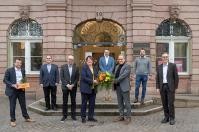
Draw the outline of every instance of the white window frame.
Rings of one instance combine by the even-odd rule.
[[[25,46],[25,66],[26,74],[40,74],[40,71],[31,71],[31,45],[29,44],[36,42],[43,44],[42,43],[42,37],[35,37],[31,39],[25,39],[25,36],[24,39],[20,39],[17,37],[13,37],[11,38],[10,39],[10,43],[9,45],[10,49],[9,47],[10,53],[10,57],[9,55],[10,61],[9,66],[13,66],[14,61],[13,58],[13,47],[12,43],[15,42],[24,42]]]
[[[190,71],[190,60],[192,60],[188,58],[190,58],[190,44],[189,42],[191,38],[189,37],[179,36],[175,37],[177,36],[156,36],[156,44],[159,43],[168,43],[169,45],[169,62],[170,62],[174,63],[175,55],[174,57],[175,53],[174,48],[175,43],[187,43],[187,57],[186,55],[187,59],[187,71],[185,72],[178,72],[179,75],[189,75]]]

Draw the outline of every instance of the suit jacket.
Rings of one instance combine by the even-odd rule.
[[[43,84],[43,87],[53,86],[57,86],[54,84],[59,83],[59,73],[58,66],[54,64],[51,64],[51,69],[49,74],[47,67],[47,64],[45,64],[41,66],[40,73],[40,84]]]
[[[178,88],[178,84],[179,80],[178,74],[176,66],[176,64],[172,63],[168,63],[167,78],[168,85],[170,90],[171,91],[175,92],[175,88],[176,89]],[[156,88],[161,90],[163,85],[163,64],[159,65],[157,69],[156,84]]]
[[[108,62],[106,66],[106,63],[105,56],[101,57],[100,56],[99,64],[100,70],[103,72],[107,72],[105,71],[112,73],[113,73],[114,68],[115,66],[115,62],[113,58],[114,57],[109,56]]]
[[[5,73],[5,75],[3,81],[6,85],[5,95],[6,94],[7,96],[11,96],[18,90],[16,88],[12,87],[12,84],[16,84],[17,83],[16,80],[16,76],[15,67],[11,67],[13,68],[8,68]],[[22,68],[21,70],[23,78],[25,77],[25,69]]]
[[[130,76],[131,70],[130,65],[129,65],[125,63],[122,67],[120,71],[119,77],[117,78],[115,78],[115,82],[116,84],[119,83],[119,87],[120,86],[122,91],[125,92],[130,91],[131,88],[130,83]],[[117,65],[115,69],[115,75],[118,69],[119,65]],[[116,87],[116,85],[113,86]]]
[[[95,79],[96,77],[97,79],[98,72],[96,68],[94,66],[93,68],[94,72],[94,76],[92,73],[90,69],[86,63],[85,65],[83,65],[81,73],[80,86],[80,91],[83,93],[91,94],[92,93],[93,85],[93,75]],[[95,92],[97,92],[96,90]]]
[[[60,71],[60,76],[62,84],[62,90],[67,90],[69,89],[65,86],[68,84],[72,84],[75,86],[72,88],[77,88],[77,86],[79,79],[79,68],[74,64],[73,63],[72,70],[72,74],[70,78],[69,68],[68,70],[68,65],[66,64],[64,65],[62,65]]]

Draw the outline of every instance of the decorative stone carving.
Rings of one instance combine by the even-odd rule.
[[[69,6],[71,2],[71,1],[72,0],[46,0],[46,9],[49,11],[66,11],[68,5]]]
[[[96,21],[102,21],[103,17],[103,12],[96,12]]]
[[[20,17],[23,19],[29,19],[30,10],[30,6],[28,5],[22,5],[19,7],[20,9],[19,13],[20,11]]]
[[[169,8],[170,18],[173,20],[177,19],[179,15],[180,11],[179,6],[177,5],[173,5],[169,6]]]

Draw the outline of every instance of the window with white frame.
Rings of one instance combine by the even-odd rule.
[[[9,32],[9,40],[10,46],[9,51],[10,65],[12,66],[15,59],[17,58],[21,58],[23,62],[23,67],[25,67],[27,73],[31,74],[32,73],[39,73],[40,68],[42,64],[42,36],[43,34],[42,29],[40,24],[35,21],[31,19],[17,19],[11,26]]]
[[[156,65],[162,64],[161,63],[161,54],[164,52],[168,52],[169,54],[169,61],[175,63],[177,67],[179,74],[188,74],[189,70],[189,47],[189,41],[191,37],[191,31],[189,27],[184,21],[178,19],[174,20],[168,19],[161,23],[156,31]]]

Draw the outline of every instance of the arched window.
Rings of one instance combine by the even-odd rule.
[[[156,44],[157,42],[156,49],[156,57],[157,65],[161,63],[161,54],[164,52],[168,52],[169,54],[169,61],[177,64],[178,71],[181,74],[188,74],[189,68],[189,45],[189,41],[191,37],[191,31],[188,25],[182,20],[178,19],[174,20],[170,19],[166,19],[159,25],[156,31]]]
[[[183,21],[179,19],[174,20],[168,19],[166,20],[164,20],[159,26],[156,31],[156,36],[172,36],[170,35],[175,36],[190,36],[191,34],[190,30],[187,24]]]
[[[42,64],[42,40],[43,32],[40,24],[34,20],[30,19],[18,19],[11,24],[9,31],[9,38],[10,46],[9,51],[10,65],[12,65],[16,58],[21,58],[23,62],[23,65],[28,73],[40,73],[37,71],[39,71]]]

